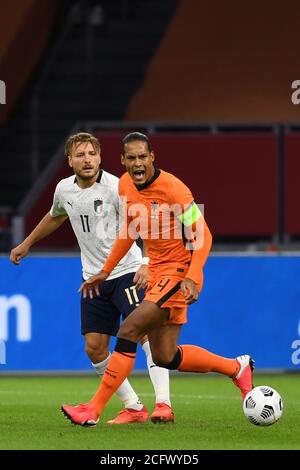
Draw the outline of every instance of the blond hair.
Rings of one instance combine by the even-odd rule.
[[[65,144],[65,154],[68,158],[69,157],[74,149],[80,144],[84,142],[89,143],[91,143],[96,153],[100,153],[100,144],[97,138],[95,137],[91,134],[84,132],[80,132],[78,133],[70,136],[67,140]]]

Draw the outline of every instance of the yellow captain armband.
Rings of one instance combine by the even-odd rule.
[[[202,214],[198,206],[195,202],[192,202],[188,208],[181,215],[177,217],[184,226],[190,226],[194,224],[201,216],[202,218]]]

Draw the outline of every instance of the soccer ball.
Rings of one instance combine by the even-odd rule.
[[[256,425],[267,426],[275,423],[282,416],[283,408],[283,404],[282,399],[278,392],[269,386],[262,385],[254,388],[246,396],[243,403],[243,410],[245,415],[252,424]]]

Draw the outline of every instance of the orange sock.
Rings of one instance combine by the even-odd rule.
[[[132,353],[122,353],[114,351],[111,356],[99,387],[94,397],[90,400],[94,405],[96,412],[100,414],[107,403],[122,383],[127,377],[130,373],[134,365],[136,354]]]
[[[230,359],[219,356],[208,351],[200,347],[192,345],[179,345],[182,355],[182,359],[178,370],[185,372],[199,372],[203,373],[212,372],[217,372],[226,375],[230,377],[235,377],[241,367],[236,359]]]

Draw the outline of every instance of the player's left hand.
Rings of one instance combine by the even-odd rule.
[[[137,289],[139,290],[147,287],[148,277],[148,266],[146,265],[141,265],[140,267],[135,274],[133,281],[135,284]]]
[[[186,304],[190,305],[197,301],[199,294],[196,285],[192,279],[186,278],[181,282],[181,289],[183,293],[185,300]]]
[[[109,275],[105,272],[104,271],[100,271],[99,273],[91,277],[87,280],[83,282],[78,291],[82,293],[83,294],[83,298],[86,298],[88,294],[91,300],[94,296],[94,292],[98,297],[100,295],[99,286],[106,280]]]

